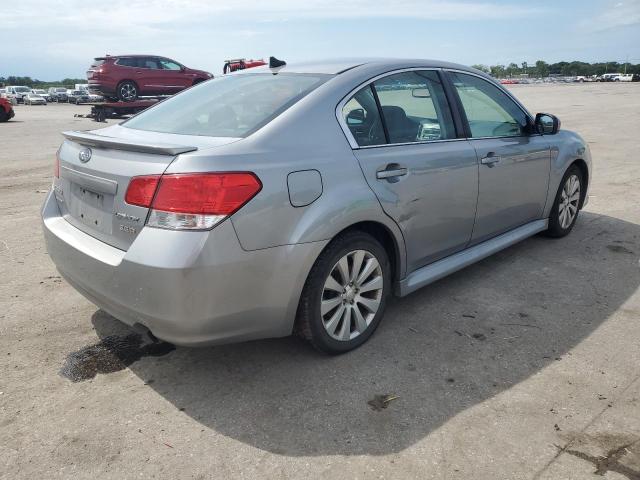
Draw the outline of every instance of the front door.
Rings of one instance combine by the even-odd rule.
[[[471,244],[475,244],[542,217],[548,190],[550,166],[550,146],[545,137],[528,131],[528,116],[521,107],[499,88],[486,80],[474,75],[451,72],[449,74],[459,98],[469,129],[470,141],[475,149],[479,163],[479,192],[477,214]]]
[[[406,242],[407,262],[409,272],[464,248],[469,241],[472,233],[478,190],[478,166],[475,151],[466,139],[457,139],[453,121],[438,71],[421,70],[391,74],[368,85],[358,92],[343,106],[344,120],[358,145],[354,152],[369,184],[377,196],[384,210],[400,226]]]

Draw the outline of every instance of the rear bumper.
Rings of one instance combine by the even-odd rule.
[[[116,92],[116,84],[111,84],[107,82],[94,80],[88,80],[88,88],[89,92],[104,95],[114,95]]]
[[[197,346],[287,335],[291,333],[300,293],[308,272],[326,242],[318,242],[283,246],[248,252],[241,249],[231,222],[226,221],[209,232],[177,232],[145,227],[126,252],[110,246],[78,230],[61,217],[55,198],[50,191],[42,210],[43,228],[49,255],[62,275],[75,288],[96,305],[128,325],[143,324],[158,338],[180,345]]]

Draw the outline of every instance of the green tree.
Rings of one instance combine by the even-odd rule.
[[[487,66],[482,64],[476,64],[471,67],[481,71],[486,73],[490,73],[491,71],[490,67]]]
[[[546,62],[542,60],[539,60],[535,62],[536,75],[543,78],[548,76],[549,74],[549,66]]]
[[[500,65],[491,66],[490,68],[490,72],[493,77],[498,78],[504,78],[506,75],[506,70],[504,65]]]

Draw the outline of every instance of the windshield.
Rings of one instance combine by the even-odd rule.
[[[57,88],[56,91],[59,92],[65,92],[68,91],[64,88]]]
[[[18,92],[28,92],[31,90],[27,87],[15,87],[15,91]]]
[[[233,75],[212,79],[164,101],[132,118],[123,124],[128,128],[175,134],[227,137],[244,137],[265,125],[332,76],[321,74],[279,74],[265,73]]]

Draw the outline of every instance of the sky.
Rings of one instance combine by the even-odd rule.
[[[640,0],[538,0],[529,2],[505,0],[275,0],[262,2],[258,0],[110,0],[104,3],[81,0],[3,0],[12,4],[3,8],[0,32],[0,76],[23,75],[43,80],[82,77],[94,57],[109,54],[155,54],[170,57],[190,67],[220,73],[226,58],[267,58],[272,55],[290,62],[345,57],[392,57],[440,59],[465,64],[533,63],[540,59],[551,63],[563,60],[640,62]]]

